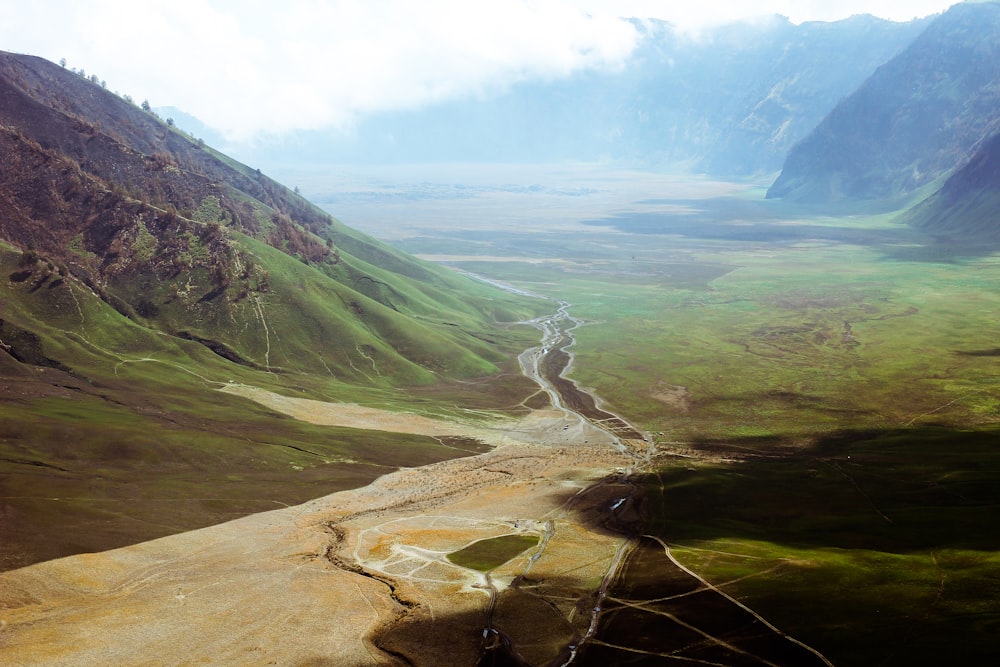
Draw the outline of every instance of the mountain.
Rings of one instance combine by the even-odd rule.
[[[826,203],[854,199],[881,200],[905,197],[941,178],[970,158],[978,142],[1000,130],[1000,3],[959,3],[931,23],[910,46],[879,69],[838,106],[790,152],[779,175],[766,196],[807,203]]]
[[[313,162],[354,163],[394,163],[443,161],[538,162],[558,160],[608,160],[647,165],[683,164],[692,170],[739,176],[777,172],[789,148],[807,133],[843,98],[863,82],[877,67],[906,47],[921,32],[926,22],[895,23],[864,15],[837,22],[813,22],[797,25],[777,16],[761,22],[731,24],[692,34],[659,20],[632,20],[640,38],[637,48],[621,69],[582,71],[565,78],[521,83],[423,109],[386,112],[363,118],[349,135],[309,132],[277,142],[232,148],[247,161],[268,164]]]
[[[511,324],[536,315],[536,303],[410,257],[347,227],[272,179],[219,153],[91,81],[39,58],[0,52],[0,368],[0,568],[142,540],[325,494],[337,488],[366,483],[386,469],[453,457],[459,451],[431,438],[361,436],[344,429],[313,429],[216,390],[235,382],[302,396],[447,410],[452,404],[415,396],[475,377],[478,385],[515,395],[532,392],[499,371],[516,368],[516,355],[535,334]],[[58,544],[44,536],[61,531]]]
[[[496,352],[460,327],[441,326],[435,320],[483,321],[493,304],[458,298],[472,281],[411,258],[344,226],[302,198],[258,172],[230,160],[82,78],[39,59],[7,54],[0,58],[4,161],[0,169],[4,187],[0,232],[6,240],[58,266],[59,275],[81,281],[124,316],[166,333],[198,340],[250,365],[273,370],[312,370],[318,349],[339,378],[370,379],[352,366],[372,364],[355,348],[370,347],[387,382],[433,382],[439,373],[460,376],[492,372]],[[268,323],[296,323],[296,333],[268,338]],[[321,300],[297,296],[307,286],[326,294]],[[438,339],[438,350],[430,351],[424,342]]]
[[[931,234],[953,240],[974,239],[976,243],[1000,241],[1000,226],[997,214],[1000,209],[1000,133],[984,141],[968,162],[949,177],[939,190],[902,216],[909,223]]]

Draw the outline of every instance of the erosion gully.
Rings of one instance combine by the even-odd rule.
[[[599,528],[620,535],[623,539],[599,587],[587,601],[589,620],[586,630],[572,640],[546,667],[619,664],[652,665],[701,663],[736,667],[833,666],[820,652],[787,635],[727,593],[681,565],[672,554],[666,542],[659,536],[644,534],[645,494],[639,467],[650,462],[655,447],[629,421],[602,408],[599,399],[566,377],[575,357],[569,350],[576,342],[573,331],[584,323],[569,313],[570,303],[560,302],[555,313],[529,322],[542,332],[541,344],[519,355],[522,371],[549,394],[552,405],[609,433],[619,449],[633,459],[630,468],[594,484],[567,503],[585,506]],[[477,667],[500,666],[531,667],[517,652],[516,640],[493,623],[498,596],[493,588],[483,633],[483,647]],[[524,578],[554,530],[551,522],[538,552],[519,579]],[[522,294],[528,293],[494,281],[486,281]]]
[[[549,395],[552,406],[586,421],[610,434],[617,447],[626,454],[634,453],[637,443],[645,450],[645,436],[623,418],[600,407],[598,398],[564,376],[571,370],[573,355],[569,350],[576,342],[573,331],[585,323],[569,314],[570,303],[561,300],[555,313],[529,321],[542,332],[541,344],[527,350],[519,356],[522,372],[537,383]],[[612,563],[599,588],[592,597],[589,625],[583,636],[574,639],[550,665],[567,667],[576,661],[580,646],[595,635],[598,630],[603,601],[636,542],[638,525],[631,521],[620,521],[621,516],[633,516],[632,507],[641,488],[627,478],[633,473],[632,469],[598,484],[624,485],[628,492],[616,495],[616,499],[607,507],[606,516],[599,519],[602,527],[619,533],[627,538],[618,549]],[[506,665],[530,667],[517,653],[515,641],[492,623],[498,595],[494,589],[487,612],[486,626],[483,630],[483,650],[478,665],[484,667]],[[525,295],[537,296],[498,282],[486,280],[492,284]],[[544,542],[521,577],[525,576],[533,563],[544,550]],[[552,531],[552,522],[548,522],[546,542]],[[574,500],[580,503],[583,493]]]

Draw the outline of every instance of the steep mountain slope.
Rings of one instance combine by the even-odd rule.
[[[387,381],[434,382],[436,371],[458,376],[491,372],[495,352],[460,327],[493,318],[493,302],[464,299],[461,294],[475,283],[407,257],[344,226],[279,184],[208,149],[92,83],[39,59],[6,55],[0,58],[0,123],[4,155],[0,231],[5,239],[58,265],[61,272],[80,279],[121,313],[169,333],[200,341],[258,367],[307,370],[315,367],[317,350],[337,376],[366,380],[354,367],[376,364]],[[285,330],[281,336],[269,336],[268,323]],[[460,324],[456,327],[432,323],[436,320]]]
[[[740,23],[706,30],[694,36],[660,20],[633,21],[641,41],[621,70],[581,72],[564,79],[524,82],[505,90],[484,91],[482,96],[444,103],[423,110],[388,112],[363,119],[350,137],[312,132],[284,143],[239,151],[251,160],[277,164],[294,160],[353,162],[502,161],[615,160],[636,164],[683,164],[697,170],[726,176],[776,172],[790,147],[814,127],[835,104],[917,36],[925,22],[893,23],[866,15],[838,22],[795,25],[780,16],[758,23]]]
[[[82,551],[103,549],[216,522],[366,483],[388,469],[454,457],[479,445],[457,447],[429,437],[361,434],[347,429],[318,429],[271,413],[217,390],[233,383],[267,387],[284,393],[437,412],[456,411],[451,391],[448,404],[410,393],[477,377],[476,387],[463,393],[467,406],[514,409],[534,389],[526,379],[498,371],[516,369],[515,354],[535,340],[533,330],[511,326],[545,306],[409,257],[343,225],[278,183],[216,152],[88,80],[38,58],[0,53],[0,376],[0,570]]]
[[[877,70],[860,88],[842,102],[804,139],[789,153],[779,177],[768,191],[768,197],[811,203],[833,202],[852,198],[874,200],[904,196],[931,183],[968,159],[977,143],[1000,128],[1000,3],[959,3],[933,22],[906,50]]]
[[[940,189],[904,215],[905,221],[932,234],[953,239],[962,239],[979,243],[985,241],[1000,242],[1000,133],[983,142],[967,164],[950,176]]]

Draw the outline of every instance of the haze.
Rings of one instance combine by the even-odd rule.
[[[446,2],[438,0],[416,3],[397,0],[318,2],[298,0],[282,3],[213,0],[77,3],[58,1],[30,3],[2,0],[0,38],[6,50],[38,55],[97,76],[111,89],[158,106],[173,106],[192,114],[229,139],[242,142],[302,130],[326,129],[349,133],[359,119],[370,113],[419,108],[439,101],[496,95],[517,82],[556,79],[584,69],[620,68],[634,50],[639,34],[634,25],[616,18],[623,15],[664,19],[684,28],[695,38],[703,26],[754,16],[782,14],[794,21],[837,20],[860,12],[902,21],[946,10],[950,0],[819,2],[772,1],[747,3],[724,0],[694,3],[578,1]]]

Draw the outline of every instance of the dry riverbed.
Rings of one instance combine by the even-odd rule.
[[[643,536],[644,496],[633,472],[656,455],[653,446],[625,420],[601,407],[599,399],[562,376],[572,363],[573,330],[580,324],[562,303],[555,314],[532,322],[542,333],[542,343],[519,356],[523,372],[549,394],[552,407],[522,416],[450,421],[347,404],[293,398],[231,382],[220,389],[315,424],[481,441],[494,448],[486,453],[387,474],[364,488],[340,492],[301,505],[103,553],[78,555],[0,574],[0,663],[22,665],[196,664],[287,665],[395,665],[458,666],[488,664],[570,665],[579,654],[584,664],[607,664],[609,656],[636,655],[732,665],[830,665],[823,656],[789,636],[678,562],[662,539]],[[449,557],[475,543],[480,560],[455,562]],[[498,546],[512,540],[525,550],[511,555]]]
[[[79,555],[0,574],[0,663],[24,665],[187,664],[381,664],[474,665],[481,649],[484,614],[491,596],[482,573],[451,564],[444,556],[478,539],[513,533],[546,535],[545,543],[491,572],[491,584],[500,589],[524,571],[541,580],[561,581],[563,590],[591,591],[608,570],[623,538],[588,528],[588,514],[572,501],[583,488],[630,462],[610,445],[609,435],[585,422],[563,412],[542,411],[529,418],[487,428],[456,425],[447,434],[479,438],[499,446],[489,453],[388,474],[365,488],[338,493],[308,503],[104,553]],[[309,421],[423,433],[444,434],[433,420],[281,397],[266,392],[236,387],[229,389]],[[536,658],[552,657],[588,618],[578,616],[570,599],[564,621],[548,618],[549,632],[520,649]]]

